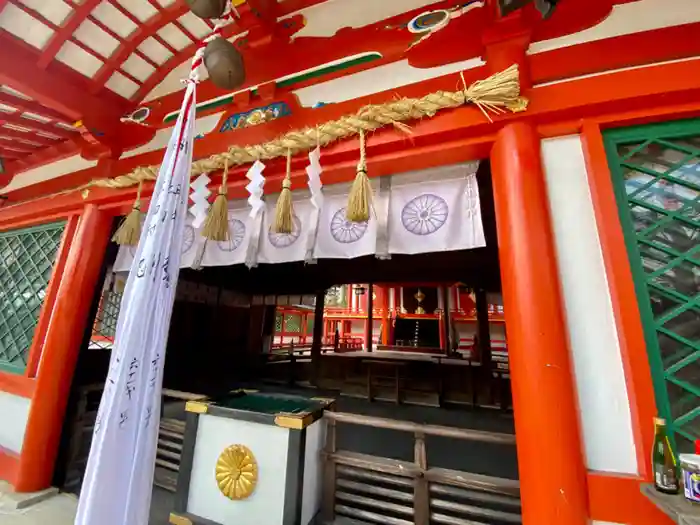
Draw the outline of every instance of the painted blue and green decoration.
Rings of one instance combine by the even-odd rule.
[[[283,77],[274,80],[277,88],[289,88],[298,84],[329,75],[336,72],[350,69],[354,67],[378,60],[382,58],[382,54],[377,52],[366,52],[340,60],[323,64],[319,66]],[[239,92],[232,93],[216,98],[198,103],[196,109],[198,115],[203,112],[210,111],[230,105]],[[174,122],[177,118],[179,111],[173,111],[165,116],[163,120],[164,123]],[[251,96],[257,96],[257,87],[251,87],[240,92],[250,91]]]
[[[292,112],[288,104],[284,102],[276,102],[271,104],[251,110],[230,115],[224,122],[219,130],[221,133],[256,125],[275,120],[281,117],[290,116]]]
[[[677,448],[680,452],[691,452],[694,440],[700,439],[700,119],[608,131],[605,136],[606,147],[638,299],[653,378],[658,411],[667,421]]]

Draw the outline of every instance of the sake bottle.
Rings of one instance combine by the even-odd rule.
[[[655,429],[655,433],[652,456],[652,465],[654,476],[654,483],[656,490],[663,493],[670,494],[678,494],[680,486],[678,475],[676,459],[672,450],[667,433],[666,423],[664,419],[660,418],[654,418]]]

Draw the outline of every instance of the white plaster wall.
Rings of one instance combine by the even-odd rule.
[[[480,57],[470,59],[432,68],[417,68],[410,65],[406,59],[379,66],[352,74],[321,82],[293,91],[302,106],[311,107],[318,103],[338,103],[382,92],[453,73],[479,67],[484,64]]]
[[[529,53],[533,54],[583,43],[605,39],[634,33],[659,29],[700,21],[700,3],[696,0],[640,0],[630,3],[614,5],[610,15],[600,23],[584,31],[535,43],[530,46]]]
[[[0,425],[0,447],[16,453],[21,452],[29,413],[30,403],[29,399],[21,397],[8,393],[0,391],[0,416],[2,419],[2,425]]]
[[[51,179],[78,171],[96,166],[97,162],[84,159],[79,155],[74,155],[67,158],[42,166],[16,174],[8,185],[0,190],[0,194],[5,193],[36,184]]]
[[[356,28],[366,26],[397,15],[435,3],[435,0],[354,0],[350,2],[343,0],[329,0],[290,14],[285,18],[293,16],[298,13],[304,14],[305,20],[304,27],[294,35],[294,38],[303,37],[326,37],[333,36],[340,29],[346,27]]]
[[[581,140],[578,135],[545,140],[542,143],[542,156],[545,170],[566,318],[573,361],[587,467],[592,470],[620,473],[636,474],[638,470],[634,446],[629,401],[618,338],[588,181]]]

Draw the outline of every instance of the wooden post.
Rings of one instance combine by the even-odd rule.
[[[290,342],[288,353],[289,359],[289,374],[288,381],[290,386],[294,386],[296,379],[296,357],[294,351],[294,342],[293,338]]]
[[[443,308],[442,327],[443,339],[445,343],[445,355],[449,356],[454,346],[451,335],[452,333],[451,329],[450,304],[450,288],[443,286],[440,288],[443,299]]]
[[[492,365],[491,352],[490,324],[489,319],[487,298],[485,290],[479,289],[475,290],[476,302],[477,331],[479,346],[479,357],[483,374],[491,378],[491,369]]]
[[[320,367],[321,349],[323,344],[324,322],[325,290],[317,293],[315,301],[314,323],[313,330],[311,351],[312,369],[312,376],[311,381],[313,385],[317,385],[319,371]]]
[[[423,432],[415,432],[414,439],[414,461],[421,471],[419,475],[414,480],[414,525],[429,525],[430,519],[430,503],[429,484],[424,475],[427,468],[427,459],[425,439]]]
[[[373,284],[369,282],[368,286],[366,303],[367,307],[367,311],[366,312],[367,316],[365,328],[365,348],[368,352],[372,352],[373,342]]]
[[[332,523],[335,518],[335,514],[334,509],[335,505],[336,479],[336,465],[332,456],[336,451],[336,423],[335,419],[327,418],[327,429],[323,460],[324,464],[321,515],[324,523]]]
[[[308,313],[306,312],[302,314],[301,315],[301,329],[300,344],[305,345],[307,340],[308,318]]]
[[[505,318],[508,329],[508,344],[522,503],[523,524],[558,523],[570,525],[589,524],[587,478],[580,433],[579,413],[567,336],[545,178],[541,163],[540,138],[531,124],[523,122],[505,124],[498,134],[491,156],[493,186],[498,233],[498,243]],[[547,458],[546,474],[543,476],[542,459],[544,453]]]
[[[382,323],[381,335],[381,339],[380,343],[383,345],[389,345],[389,331],[390,327],[389,318],[389,288],[385,285],[380,287],[381,293],[381,303],[380,303]]]

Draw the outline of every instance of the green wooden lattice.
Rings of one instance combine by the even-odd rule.
[[[613,179],[643,323],[659,413],[666,418],[680,452],[692,451],[694,440],[700,439],[700,120],[695,120],[609,131],[605,135],[606,147]]]
[[[9,231],[0,233],[0,370],[20,374],[24,373],[36,325],[53,267],[54,261],[61,239],[65,223],[53,223],[37,227]]]
[[[99,305],[95,317],[89,345],[89,349],[102,349],[109,350],[113,346],[123,293],[115,290],[110,288],[103,291]]]
[[[301,333],[301,316],[297,314],[285,314],[285,333]]]

